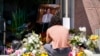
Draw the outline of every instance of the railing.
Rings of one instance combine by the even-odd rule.
[[[100,36],[100,29],[96,29],[95,32],[96,35]],[[99,39],[100,39],[100,38],[99,37]]]
[[[97,42],[98,47],[99,51],[100,54],[100,29],[96,29],[95,32],[95,34],[99,36],[99,38]]]

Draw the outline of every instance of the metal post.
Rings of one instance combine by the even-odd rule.
[[[65,17],[68,17],[68,0],[65,0]]]
[[[69,12],[68,7],[68,3],[69,5],[68,1],[70,0],[64,0],[63,4],[64,2],[64,14],[65,14],[63,18],[63,26],[67,28],[68,29],[70,29],[70,19],[68,15],[68,10]]]
[[[72,0],[72,5],[71,3],[72,7],[71,5],[72,9],[71,8],[72,12],[72,25],[71,23],[72,26],[70,27],[74,28],[74,24],[75,14],[75,0]]]

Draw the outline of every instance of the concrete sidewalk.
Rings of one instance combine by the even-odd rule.
[[[92,56],[100,56],[100,54],[95,54]]]

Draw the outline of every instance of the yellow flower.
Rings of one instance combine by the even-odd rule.
[[[22,54],[22,56],[32,56],[32,53],[31,52],[27,52],[27,53]]]
[[[25,53],[23,54],[21,55],[23,56],[27,56],[27,54]]]
[[[76,56],[83,56],[84,52],[80,51],[82,52],[78,52]]]
[[[100,37],[97,35],[91,35],[90,38],[90,40],[96,40]]]
[[[46,53],[41,53],[41,55],[39,56],[48,56],[48,54]]]

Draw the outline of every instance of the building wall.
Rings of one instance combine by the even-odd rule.
[[[3,9],[3,0],[0,0],[0,33],[4,32],[3,31],[3,21],[4,21],[2,17]]]
[[[95,30],[100,28],[100,0],[75,0],[75,20],[74,25],[75,29],[77,29],[81,26],[85,26],[87,29],[87,34],[90,34],[95,33]]]

